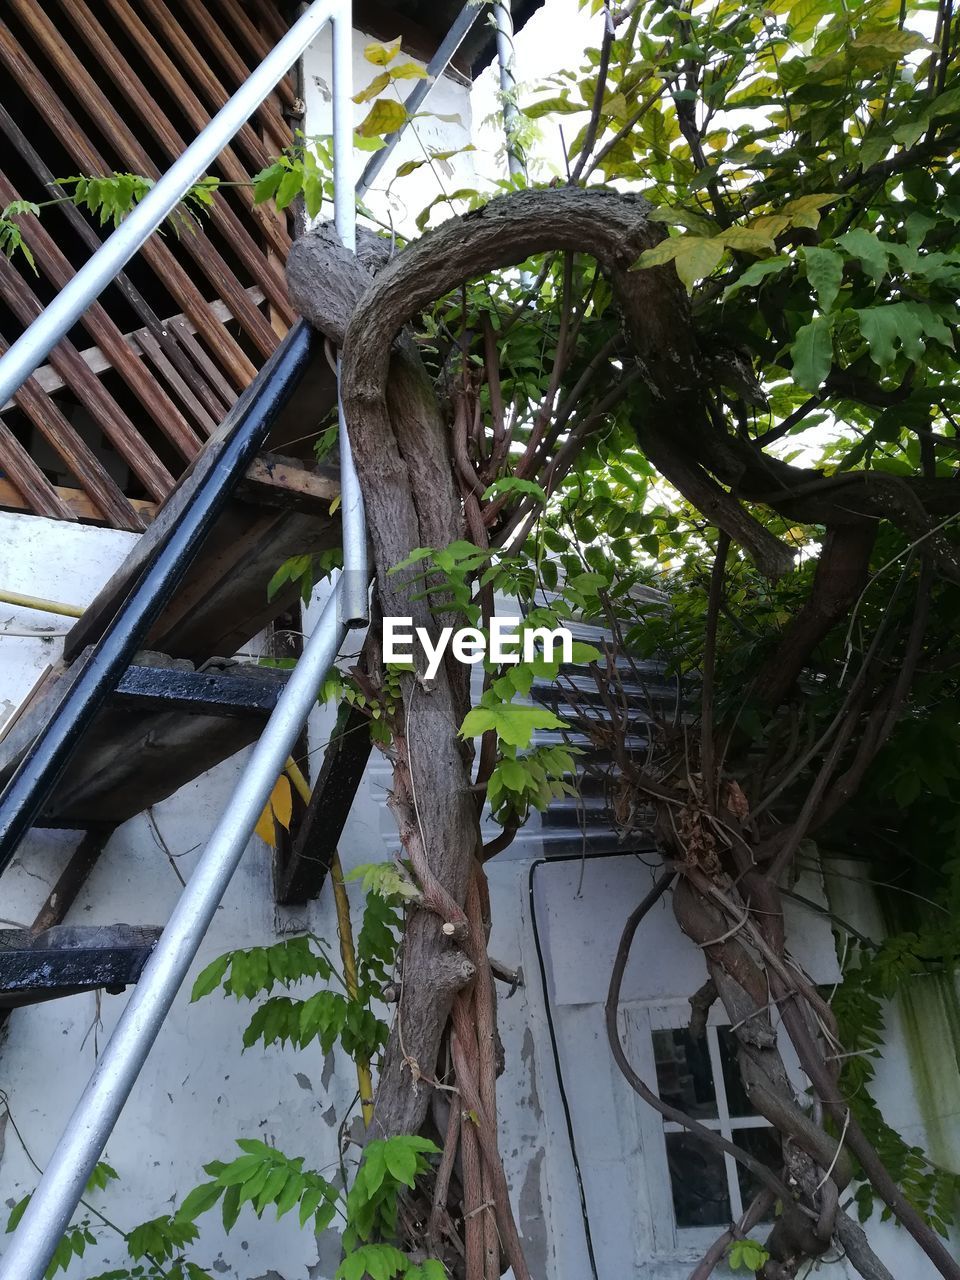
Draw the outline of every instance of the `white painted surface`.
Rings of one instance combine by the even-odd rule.
[[[394,181],[398,167],[409,161],[423,161],[427,153],[457,151],[468,146],[471,140],[471,109],[469,88],[445,74],[438,79],[412,125],[406,131],[364,200],[378,217],[404,235],[416,234],[415,216],[442,191],[452,194],[460,188],[476,186],[472,152],[427,164]],[[307,51],[303,61],[305,106],[304,133],[309,137],[331,133],[331,85],[330,34],[327,29]],[[374,38],[361,32],[354,32],[354,76],[356,93],[365,88],[382,69],[365,59],[363,50]],[[417,81],[411,78],[395,81],[400,98],[405,98]],[[355,155],[355,181],[371,153],[358,151]],[[355,105],[355,120],[358,125],[369,111],[371,103]],[[454,211],[448,206],[435,212],[434,221],[439,221]],[[425,63],[402,51],[395,61]],[[397,96],[392,88],[386,88],[380,96],[391,98]],[[455,211],[461,213],[466,206],[457,203]],[[331,212],[326,208],[320,216],[329,217]]]

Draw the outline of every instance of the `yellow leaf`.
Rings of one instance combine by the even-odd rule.
[[[272,848],[276,848],[276,833],[275,822],[271,803],[268,801],[257,822],[254,833]]]
[[[782,215],[788,217],[791,225],[806,227],[814,229],[819,225],[821,207],[841,198],[837,193],[820,193],[799,197],[789,202],[782,208]]]
[[[341,502],[341,496],[339,493],[332,501],[328,510],[328,515],[332,516],[339,509]]]
[[[406,119],[406,110],[402,104],[382,97],[376,101],[365,119],[357,128],[356,133],[362,137],[379,136],[393,132],[400,128]]]
[[[688,294],[692,293],[696,281],[712,273],[719,264],[725,251],[720,239],[694,236],[677,237],[678,249],[674,259],[678,275],[687,288]]]
[[[772,237],[753,227],[736,226],[728,229],[716,238],[729,248],[759,256],[765,256],[774,252],[775,248]]]
[[[361,91],[354,95],[353,100],[356,103],[363,103],[373,99],[385,88],[390,84],[391,76],[389,72],[384,71],[379,74]]]
[[[406,61],[390,69],[389,76],[393,79],[413,79],[411,78],[423,79],[428,78],[428,74],[425,68],[414,62],[410,61]]]
[[[777,215],[771,215],[758,218],[751,224],[751,229],[756,232],[772,238],[779,234],[789,226],[791,221],[789,217]]]
[[[270,798],[270,804],[275,818],[285,830],[289,830],[292,813],[292,794],[289,779],[282,773],[278,778]]]
[[[401,37],[398,36],[395,40],[385,44],[374,42],[367,45],[364,50],[364,57],[370,62],[376,65],[385,66],[397,56],[401,47]]]

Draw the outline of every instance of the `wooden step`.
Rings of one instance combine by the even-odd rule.
[[[113,994],[138,981],[143,968],[161,933],[160,927],[140,927],[119,924],[94,926],[58,925],[39,932],[23,929],[0,929],[0,1011],[102,988]]]
[[[170,795],[191,780],[257,740],[286,680],[286,672],[247,664],[233,665],[217,679],[212,672],[185,672],[168,659],[165,667],[133,666],[112,702],[98,714],[42,813],[38,825],[73,827],[119,824]],[[87,652],[71,665],[61,662],[50,668],[0,742],[0,787],[7,781],[35,737],[81,670]],[[222,704],[217,706],[217,685],[221,686]]]

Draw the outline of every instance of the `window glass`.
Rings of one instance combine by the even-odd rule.
[[[732,1136],[734,1142],[769,1167],[776,1168],[780,1165],[782,1158],[780,1144],[771,1127],[764,1126],[734,1129]],[[744,1208],[750,1203],[761,1189],[761,1185],[752,1172],[737,1162],[737,1173]]]
[[[707,1148],[686,1133],[667,1133],[665,1137],[674,1209],[678,1228],[730,1225],[732,1216],[727,1177],[723,1156]]]
[[[729,1027],[718,1027],[717,1031],[724,1086],[728,1104],[728,1112],[731,1117],[755,1115],[755,1111],[749,1101],[741,1079],[738,1065],[736,1037]]]
[[[715,1119],[718,1115],[716,1094],[706,1037],[693,1038],[687,1029],[656,1030],[653,1034],[658,1091],[660,1098],[697,1119]]]

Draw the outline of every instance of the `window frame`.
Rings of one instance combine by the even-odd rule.
[[[714,1242],[725,1225],[686,1227],[677,1224],[667,1151],[666,1134],[684,1132],[684,1126],[664,1119],[653,1107],[638,1108],[649,1191],[651,1222],[655,1253],[674,1256],[678,1261],[701,1256],[704,1249]],[[685,1029],[690,1023],[689,999],[649,1001],[630,1001],[621,1005],[619,1016],[621,1035],[642,1079],[659,1095],[653,1034],[657,1031]],[[731,1116],[723,1074],[718,1035],[719,1028],[731,1025],[718,1001],[709,1011],[706,1028],[709,1058],[717,1104],[717,1119],[700,1119],[703,1125],[733,1141],[738,1130],[774,1127],[762,1116]],[[723,1157],[731,1209],[731,1221],[737,1221],[744,1208],[735,1159],[724,1152]],[[785,1055],[788,1072],[796,1088],[800,1074],[795,1058],[788,1051]]]

